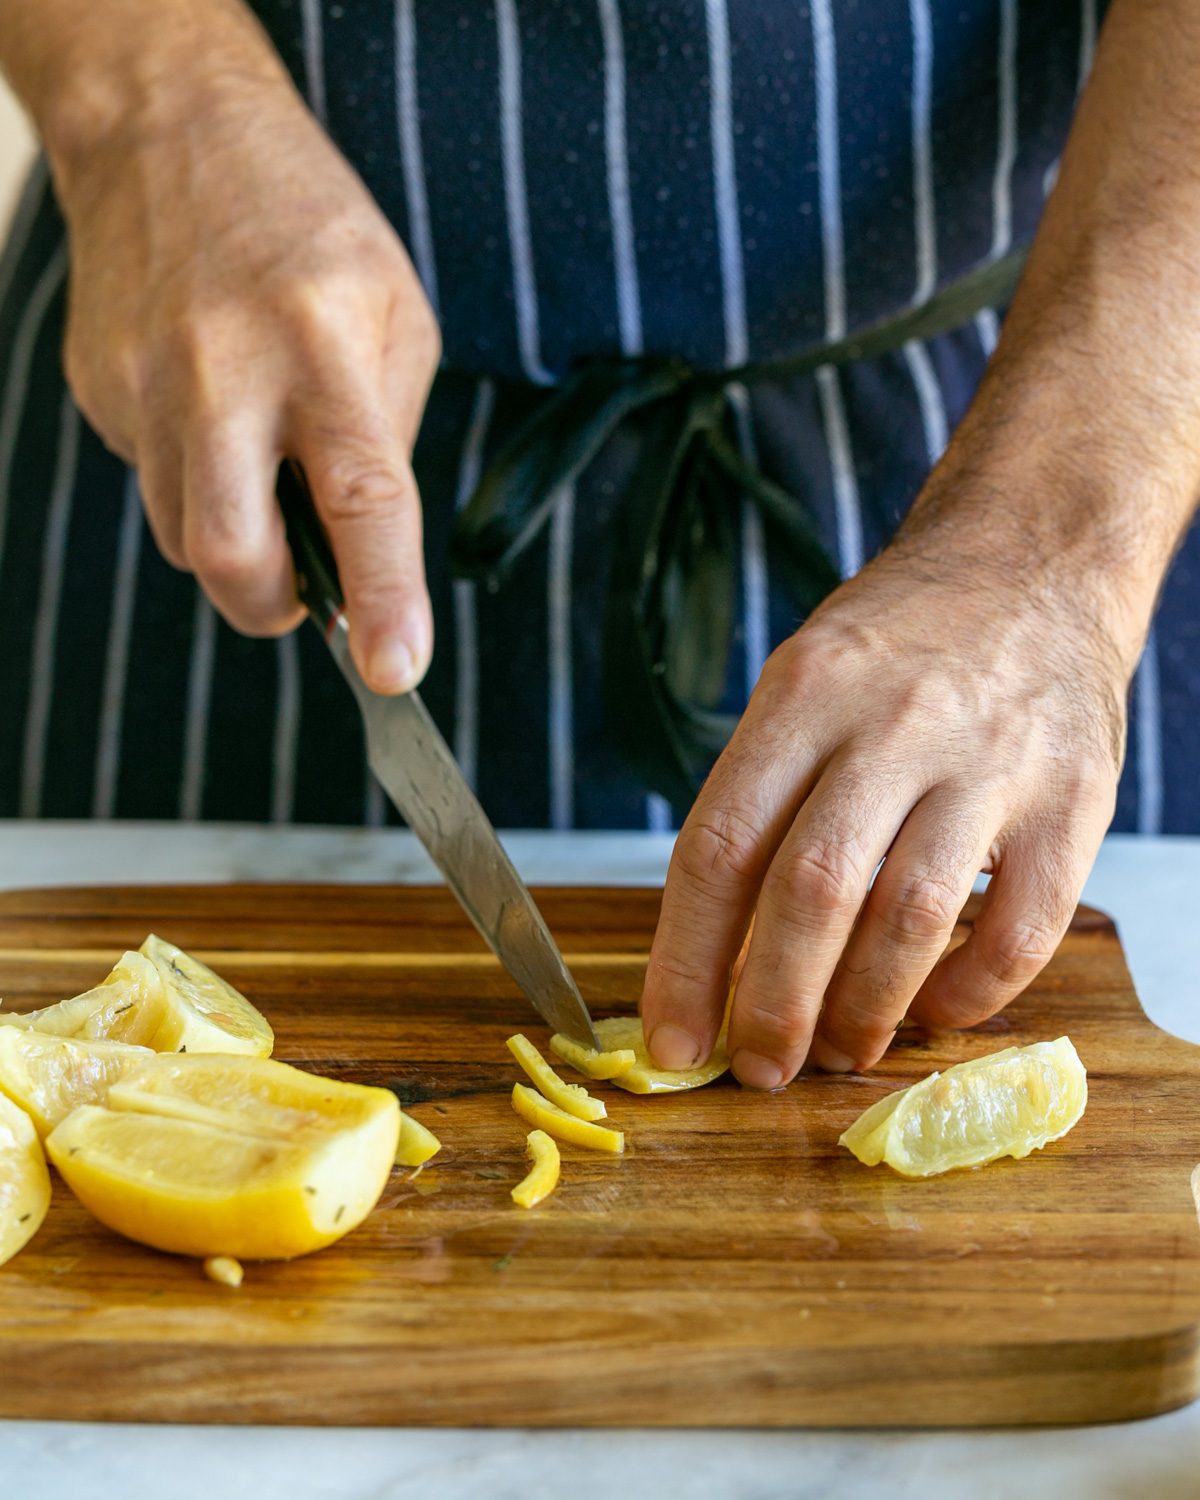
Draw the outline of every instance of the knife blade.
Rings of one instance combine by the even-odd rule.
[[[552,1028],[593,1049],[599,1046],[587,1007],[538,908],[416,691],[394,696],[377,695],[366,685],[352,659],[336,562],[300,468],[286,463],[279,471],[277,490],[295,566],[298,592],[352,690],[362,713],[369,762],[375,775],[439,869],[464,910],[513,979]]]

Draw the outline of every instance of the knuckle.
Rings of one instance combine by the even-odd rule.
[[[263,549],[236,527],[228,524],[218,515],[206,515],[197,521],[189,520],[186,529],[186,551],[191,568],[203,579],[220,585],[243,585],[262,576],[264,569]]]
[[[394,509],[412,490],[411,482],[393,465],[379,456],[353,455],[336,459],[327,466],[324,478],[324,507],[331,524],[351,524],[377,520],[380,515]]]
[[[931,872],[911,873],[889,892],[879,916],[890,938],[901,944],[941,941],[957,919],[961,905],[960,893],[951,882]]]
[[[810,1030],[806,1013],[794,1005],[774,1004],[765,1000],[749,1000],[739,1005],[737,1017],[737,1048],[745,1045],[757,1052],[775,1056],[782,1060],[799,1049],[807,1039]]]
[[[781,854],[773,865],[769,879],[773,894],[783,910],[789,913],[815,913],[825,916],[845,916],[857,909],[865,881],[854,848],[846,841],[832,839],[810,840]]]
[[[1049,962],[1057,949],[1061,928],[1048,918],[1032,918],[1008,923],[996,932],[986,949],[986,965],[993,978],[1006,987],[1026,984]]]
[[[707,811],[687,821],[677,843],[672,862],[687,881],[702,888],[724,890],[731,883],[739,883],[752,879],[760,864],[761,830],[753,820],[734,810],[726,809]]]

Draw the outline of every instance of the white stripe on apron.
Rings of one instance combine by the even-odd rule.
[[[632,357],[643,353],[643,332],[640,286],[629,179],[626,126],[625,59],[619,0],[598,0],[604,53],[606,180],[613,249],[613,258],[621,352]],[[657,793],[649,793],[645,798],[647,828],[655,832],[668,831],[673,824],[669,802]]]
[[[454,729],[455,757],[469,785],[475,789],[478,777],[479,721],[478,683],[479,679],[476,583],[469,579],[455,579],[453,585],[456,669]],[[478,385],[460,459],[455,499],[455,511],[461,511],[476,489],[481,474],[483,450],[494,407],[495,385],[490,379],[482,379]]]
[[[500,123],[506,205],[519,352],[525,374],[534,384],[553,385],[553,378],[542,362],[540,348],[539,311],[529,219],[524,155],[520,41],[514,0],[495,0],[498,46]]]
[[[0,560],[3,555],[13,456],[28,389],[31,365],[36,344],[49,305],[62,283],[67,269],[67,248],[64,242],[45,266],[34,287],[17,329],[0,406]]]
[[[826,339],[837,340],[846,334],[846,308],[843,223],[842,219],[835,30],[830,0],[814,0],[812,11],[815,81],[819,202],[821,217]],[[839,570],[843,578],[854,575],[864,564],[864,545],[861,506],[839,373],[826,365],[815,372],[833,486]]]
[[[605,131],[607,191],[612,235],[619,328],[622,352],[628,355],[640,355],[643,350],[641,302],[627,158],[624,48],[618,0],[598,0],[604,50],[605,84]]]
[[[413,0],[397,0],[395,16],[395,88],[398,130],[412,255],[427,297],[436,315],[439,303],[436,261],[427,196],[422,146],[417,75],[417,42]]]
[[[993,186],[993,234],[990,258],[997,259],[1010,248],[1012,241],[1012,177],[1017,151],[1017,95],[1016,72],[1018,15],[1017,0],[1000,0],[1000,37],[998,67],[999,100],[998,119],[998,147]]]
[[[743,256],[741,242],[733,126],[730,46],[726,0],[706,0],[706,18],[710,71],[710,125],[715,209],[722,292],[726,363],[731,366],[743,365],[749,356]],[[749,696],[758,680],[769,649],[768,580],[762,522],[756,508],[747,500],[741,506],[744,667],[745,690]],[[748,398],[743,387],[728,387],[740,445],[747,458],[755,462],[755,446]]]
[[[913,38],[912,137],[914,211],[917,267],[918,271],[914,302],[920,304],[933,295],[937,280],[937,241],[932,166],[931,109],[933,42],[929,0],[910,0],[910,14]]]
[[[1163,790],[1163,762],[1161,728],[1161,699],[1159,661],[1156,631],[1151,627],[1134,679],[1135,728],[1137,756],[1137,787],[1138,791],[1137,828],[1140,835],[1158,835],[1162,828]]]
[[[94,778],[92,817],[106,820],[114,815],[121,753],[121,732],[128,670],[129,650],[136,599],[136,587],[144,525],[142,506],[135,470],[127,470],[112,592],[110,621],[103,681]]]
[[[273,742],[270,820],[276,824],[285,824],[291,821],[294,805],[298,743],[301,712],[301,676],[297,633],[293,631],[276,641],[277,691]]]
[[[31,656],[30,691],[24,737],[19,815],[26,819],[40,816],[45,767],[46,744],[53,691],[57,626],[76,473],[81,425],[81,417],[68,391],[64,391],[60,411],[56,459],[43,540],[42,569]]]
[[[204,786],[208,721],[214,665],[217,621],[215,612],[207,598],[197,585],[194,604],[192,646],[190,658],[179,817],[187,822],[200,818]]]
[[[547,566],[549,702],[548,747],[550,790],[550,826],[557,831],[571,829],[574,819],[573,692],[572,630],[572,547],[575,495],[574,486],[566,486],[554,497]]]
[[[922,420],[926,451],[931,467],[941,458],[948,441],[948,421],[941,389],[928,348],[923,342],[912,340],[903,345],[903,355],[915,388]]]
[[[324,125],[327,116],[323,37],[322,0],[301,0],[302,46],[304,59],[306,92],[310,108],[317,119]]]

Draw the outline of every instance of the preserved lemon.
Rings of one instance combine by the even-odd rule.
[[[46,1215],[51,1195],[50,1180],[43,1152],[32,1122],[26,1113],[0,1093],[0,1266],[17,1253],[37,1231]]]
[[[519,1033],[507,1039],[506,1045],[523,1070],[542,1094],[560,1109],[583,1120],[595,1121],[605,1117],[607,1112],[603,1102],[589,1094],[581,1086],[564,1082],[527,1038]]]
[[[593,1149],[616,1154],[624,1152],[624,1137],[622,1132],[580,1119],[560,1109],[533,1089],[519,1083],[513,1086],[512,1103],[517,1113],[530,1124],[561,1140]]]
[[[141,954],[131,951],[124,954],[103,982],[78,996],[32,1012],[0,1015],[0,1025],[60,1037],[92,1041],[101,1040],[125,1042],[149,1047],[167,1017],[167,1000],[161,976],[153,963]]]
[[[139,952],[153,963],[163,983],[167,1004],[165,1019],[150,1044],[157,1051],[240,1053],[262,1057],[270,1056],[275,1041],[269,1023],[241,993],[210,968],[172,944],[152,934],[143,943]]]
[[[1064,1036],[1057,1040],[1010,1048],[960,1064],[877,1101],[840,1137],[840,1142],[868,1167],[884,1162],[906,1177],[928,1177],[954,1168],[978,1166],[1004,1156],[1021,1158],[1066,1134],[1083,1115],[1087,1101],[1086,1071],[1070,1039]]]
[[[527,1135],[527,1151],[532,1159],[533,1164],[527,1176],[511,1190],[511,1197],[518,1206],[532,1208],[550,1194],[557,1185],[560,1176],[561,1160],[557,1145],[552,1137],[538,1128]]]
[[[550,1049],[562,1060],[585,1076],[598,1081],[613,1080],[637,1064],[637,1054],[631,1049],[619,1049],[611,1051],[596,1051],[584,1046],[563,1034],[554,1034],[550,1039]]]
[[[395,1161],[397,1165],[410,1166],[420,1166],[432,1158],[441,1148],[441,1142],[428,1128],[401,1110],[399,1141]]]
[[[227,1256],[242,1259],[290,1258],[326,1246],[361,1223],[379,1198],[396,1156],[400,1127],[399,1103],[390,1091],[321,1078],[264,1058],[196,1054],[151,1056],[108,1090],[106,1106],[86,1105],[72,1112],[46,1139],[47,1154],[78,1198],[102,1222],[118,1232],[156,1248],[200,1257]]]
[[[599,1053],[590,1053],[574,1044],[570,1045],[590,1059],[611,1058],[625,1052],[633,1053],[633,1063],[614,1072],[594,1075],[608,1077],[616,1086],[638,1094],[664,1093],[693,1089],[708,1084],[728,1071],[730,1064],[725,1045],[725,1032],[723,1028],[710,1059],[694,1068],[682,1070],[662,1070],[653,1063],[646,1046],[641,1020],[638,1016],[608,1018],[594,1023],[594,1029],[602,1047]],[[570,1040],[557,1034],[551,1040],[551,1049],[574,1065],[574,1059],[563,1045]]]

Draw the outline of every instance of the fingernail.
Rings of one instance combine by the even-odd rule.
[[[392,638],[377,645],[369,657],[368,666],[369,683],[373,690],[380,693],[397,693],[405,691],[413,685],[416,675],[414,654],[403,641]]]
[[[671,1023],[661,1023],[652,1033],[649,1039],[649,1049],[656,1064],[661,1068],[669,1070],[683,1070],[695,1066],[699,1061],[699,1046],[695,1038],[685,1030]]]
[[[842,1073],[854,1071],[856,1067],[855,1061],[831,1046],[821,1038],[815,1038],[809,1050],[809,1060],[824,1071],[832,1073]]]
[[[744,1049],[740,1049],[732,1058],[732,1068],[739,1081],[746,1086],[761,1090],[774,1090],[782,1087],[784,1080],[783,1070],[776,1062]]]

